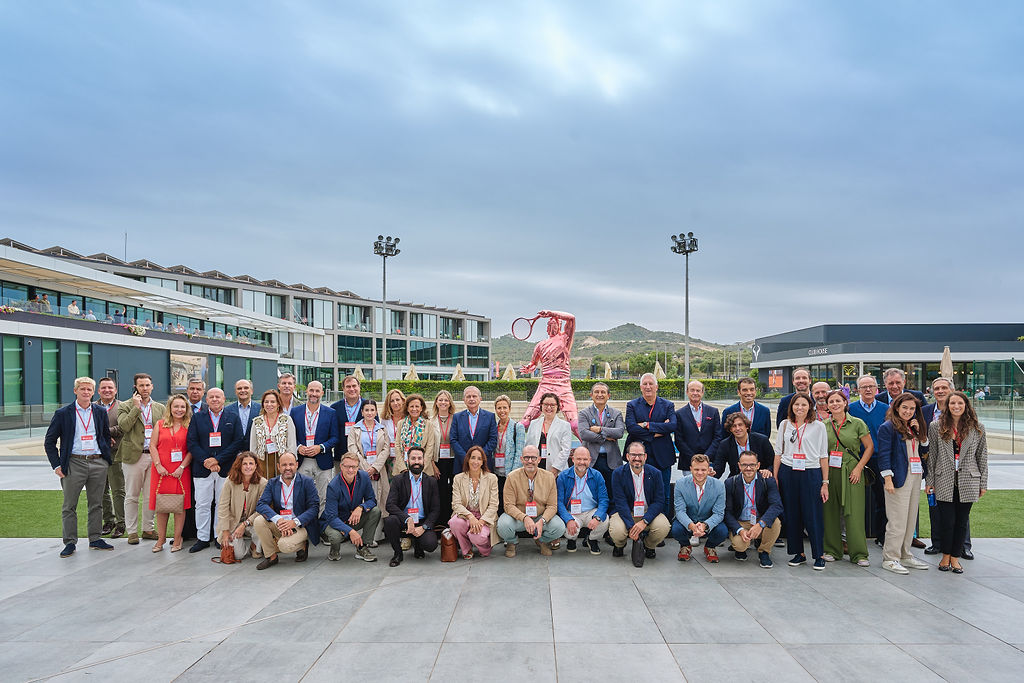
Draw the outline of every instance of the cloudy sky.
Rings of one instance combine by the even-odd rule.
[[[682,332],[683,257],[670,253],[670,233],[694,231],[701,248],[691,259],[691,333],[727,343],[827,322],[1017,321],[1021,319],[1024,138],[1024,4],[1010,1],[973,7],[951,2],[431,2],[0,2],[0,233],[40,248],[60,244],[80,253],[122,253],[128,231],[128,257],[379,295],[380,260],[371,254],[377,233],[400,235],[404,252],[389,264],[389,298],[468,309],[494,318],[495,335],[507,331],[512,318],[544,308],[572,310],[585,330],[628,322]]]

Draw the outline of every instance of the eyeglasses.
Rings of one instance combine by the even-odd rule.
[[[742,469],[756,469],[758,463],[747,463],[749,464],[740,463],[739,466]]]
[[[521,460],[526,461],[538,461],[540,460],[539,456],[521,456]]]

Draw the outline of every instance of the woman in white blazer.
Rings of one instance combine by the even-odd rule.
[[[567,467],[572,441],[572,431],[569,422],[556,416],[561,409],[560,401],[556,394],[549,392],[542,395],[540,403],[542,416],[530,422],[526,438],[526,444],[538,447],[541,453],[541,466],[556,475]]]

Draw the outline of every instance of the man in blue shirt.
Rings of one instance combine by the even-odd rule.
[[[888,406],[877,399],[878,387],[877,381],[872,375],[864,375],[858,379],[859,399],[849,404],[849,414],[864,421],[868,427],[875,449],[869,465],[875,476],[871,487],[874,504],[874,513],[868,530],[868,536],[875,535],[875,543],[881,548],[887,521],[885,510],[885,503],[883,479],[880,475],[877,462],[878,444],[878,429],[885,422]]]
[[[710,465],[706,454],[695,454],[691,460],[689,475],[678,481],[675,491],[675,519],[672,524],[671,535],[681,544],[677,559],[684,562],[690,559],[693,543],[705,539],[704,555],[709,563],[717,563],[719,559],[715,548],[728,537],[728,531],[724,523],[725,505],[725,487],[721,480],[709,477]]]
[[[326,490],[326,502],[321,520],[324,535],[330,546],[328,560],[337,561],[341,559],[340,548],[345,539],[350,540],[356,548],[356,557],[370,563],[377,559],[369,550],[363,536],[372,542],[381,517],[368,473],[359,469],[359,457],[350,452],[341,457],[340,473],[333,478]]]
[[[607,530],[609,525],[608,512],[609,500],[607,488],[603,477],[597,470],[590,467],[591,457],[589,449],[584,445],[574,449],[571,460],[574,467],[561,471],[556,480],[558,496],[558,515],[566,523],[567,552],[575,552],[577,547],[577,539],[590,548],[591,555],[600,555],[599,540]]]

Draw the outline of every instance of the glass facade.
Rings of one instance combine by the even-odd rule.
[[[416,365],[428,365],[432,366],[437,364],[437,344],[432,342],[410,341],[410,362]]]
[[[466,366],[473,368],[489,368],[489,362],[488,347],[485,347],[468,345],[466,348],[467,361]]]
[[[439,338],[444,339],[459,340],[463,339],[463,320],[452,318],[442,316],[440,319]]]
[[[410,336],[429,338],[437,338],[437,316],[432,314],[418,313],[409,313],[409,332]]]
[[[458,364],[465,365],[463,355],[463,346],[460,344],[450,344],[442,343],[440,346],[440,359],[439,366],[452,367]]]
[[[387,339],[387,365],[406,365],[406,341],[402,339]],[[380,340],[375,340],[375,348],[377,349],[376,358],[376,362],[380,364]]]
[[[370,332],[369,307],[343,304],[338,304],[338,329],[355,331]]]
[[[235,305],[235,290],[230,288],[224,288],[207,286],[198,284],[184,283],[184,293],[210,300],[231,305]]]
[[[338,354],[337,358],[339,363],[373,364],[373,338],[347,335],[338,335]]]
[[[43,339],[41,343],[42,349],[42,389],[44,409],[49,410],[54,409],[59,406],[60,400],[60,352],[58,340]]]
[[[212,386],[223,389],[224,385],[224,360],[223,356],[214,356],[214,373]]]
[[[92,356],[91,345],[83,342],[76,342],[76,377],[88,376],[92,376]]]
[[[21,414],[24,399],[24,376],[22,338],[12,336],[4,336],[2,340],[3,384],[3,403],[6,415]]]

